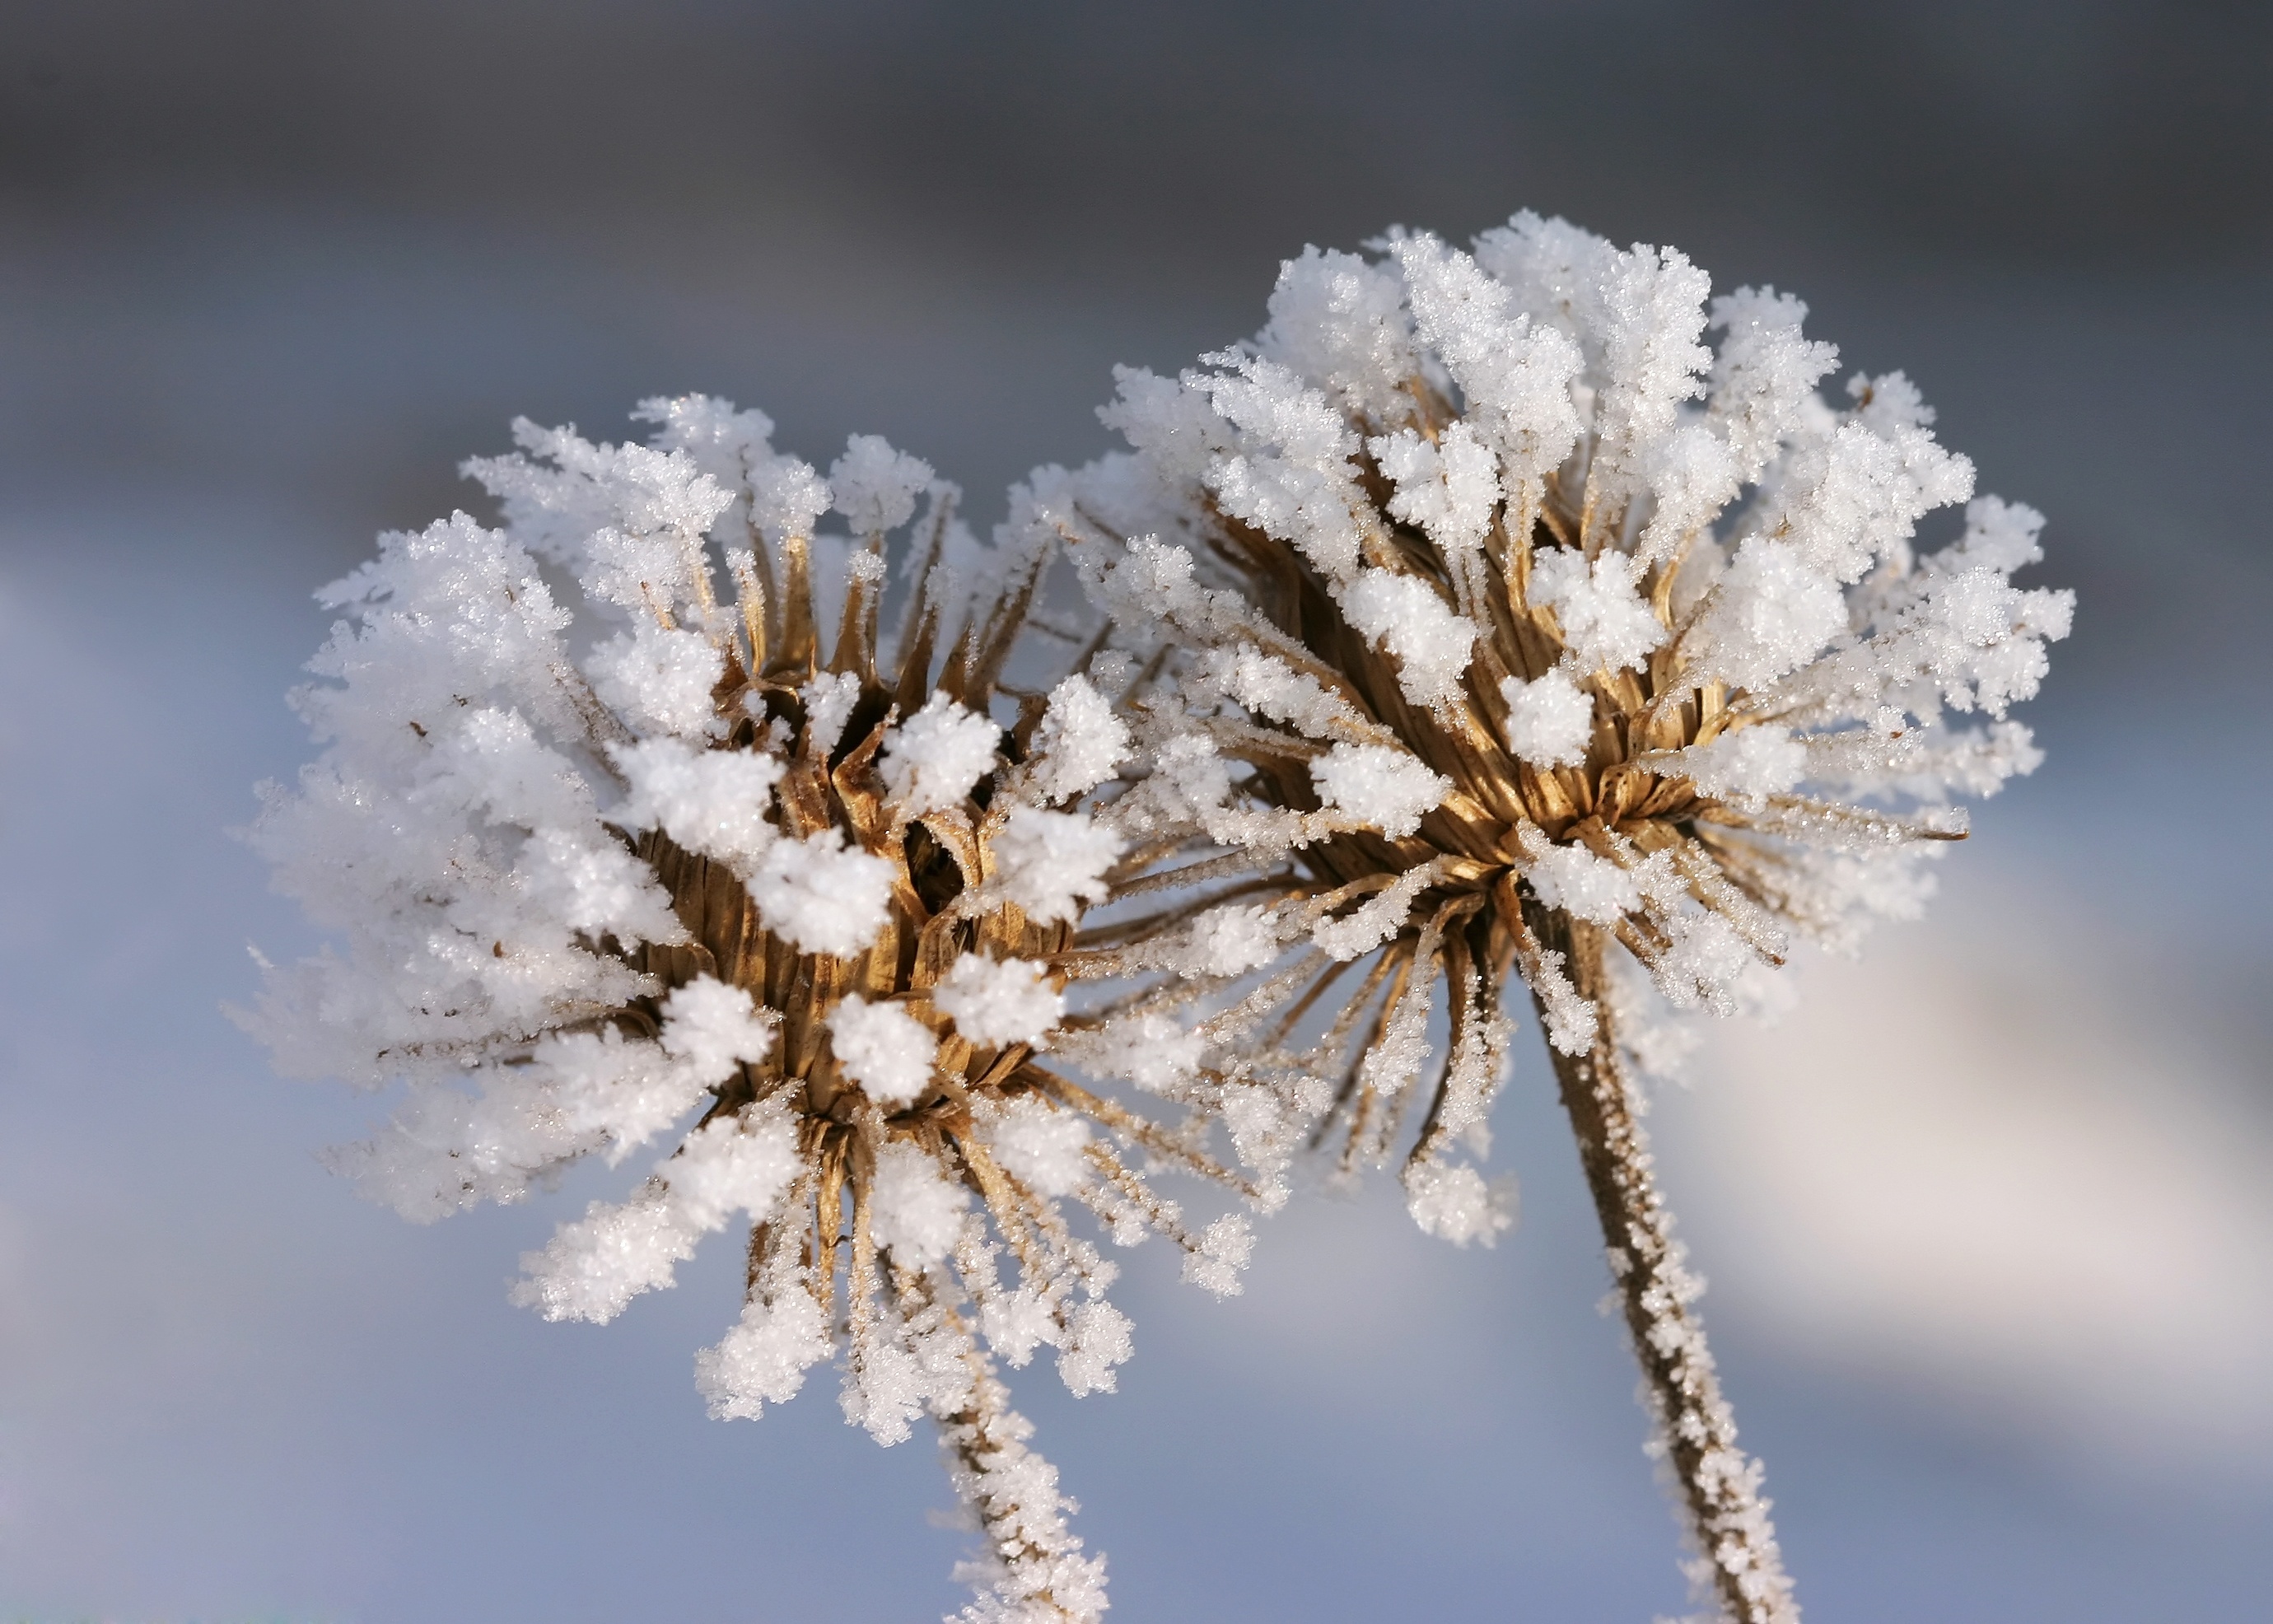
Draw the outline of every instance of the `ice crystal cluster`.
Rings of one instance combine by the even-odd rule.
[[[1279,1206],[1306,1142],[1338,1179],[1395,1161],[1413,1219],[1436,1236],[1489,1244],[1512,1223],[1512,1188],[1481,1169],[1523,1000],[1535,1009],[1579,1148],[1705,1605],[1742,1624],[1796,1620],[1756,1464],[1737,1446],[1643,1132],[1639,1078],[1679,1060],[1686,1015],[1758,1003],[1795,937],[1848,949],[1870,917],[1914,912],[1963,807],[2037,760],[2009,706],[2034,693],[2071,601],[2009,580],[2037,557],[2038,514],[1984,497],[1900,372],[1822,389],[1836,362],[1790,296],[1747,288],[1718,297],[1685,258],[1522,214],[1462,251],[1420,233],[1287,263],[1261,333],[1171,379],[1128,370],[1103,416],[1131,449],[1021,484],[990,547],[973,538],[926,465],[859,436],[826,475],[770,447],[769,422],[701,397],[647,402],[652,444],[605,445],[520,424],[521,455],[468,465],[505,513],[400,536],[327,595],[346,614],[296,701],[326,747],[293,791],[272,790],[255,838],[340,949],[272,977],[254,1023],[292,1070],[402,1089],[394,1120],[341,1165],[411,1217],[518,1198],[578,1157],[649,1158],[651,1171],[529,1255],[516,1297],[551,1318],[610,1319],[719,1229],[747,1226],[746,1302],[696,1373],[715,1415],[754,1417],[835,1357],[847,1418],[891,1444],[929,1414],[983,1538],[969,1620],[1093,1619],[1103,1581],[995,1373],[1048,1345],[1076,1394],[1109,1389],[1131,1343],[1098,1244],[1171,1236],[1197,1284],[1234,1291],[1255,1211]],[[1211,1180],[1234,1209],[1192,1225],[1152,1181],[1171,1169]],[[1962,533],[1927,550],[1920,520],[1961,503]],[[888,590],[905,604],[889,647],[877,630]]]

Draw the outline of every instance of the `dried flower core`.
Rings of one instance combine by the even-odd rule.
[[[935,685],[927,679],[941,617],[928,596],[952,508],[941,501],[931,514],[896,673],[877,671],[881,535],[853,570],[832,656],[821,663],[804,537],[785,537],[777,558],[754,529],[714,700],[724,735],[713,748],[748,752],[781,737],[796,741],[776,790],[783,842],[836,837],[889,867],[882,922],[857,954],[814,953],[769,929],[735,865],[685,849],[660,828],[626,836],[669,896],[686,940],[641,943],[622,956],[658,988],[614,1017],[656,1035],[669,992],[707,977],[740,989],[779,1019],[777,1041],[717,1086],[700,1126],[779,1103],[793,1115],[800,1161],[793,1208],[752,1229],[747,1279],[753,1307],[777,1316],[783,1291],[810,1292],[824,1325],[833,1321],[840,1251],[851,1366],[847,1395],[898,1353],[929,1367],[914,1385],[940,1422],[954,1478],[988,1538],[991,1594],[1031,1617],[1093,1618],[1102,1608],[1102,1561],[1083,1558],[1056,1512],[1054,1471],[1023,1444],[1029,1433],[975,1342],[971,1314],[1009,1313],[989,1247],[973,1231],[896,1244],[876,1218],[895,1149],[911,1150],[977,1198],[1016,1260],[1027,1324],[1012,1340],[1054,1342],[1076,1392],[1112,1386],[1111,1366],[1126,1356],[1126,1323],[1103,1302],[1115,1269],[1069,1230],[1051,1201],[1061,1189],[1031,1187],[990,1149],[994,1125],[1024,1110],[1076,1115],[1137,1141],[1166,1142],[1151,1125],[1036,1063],[1046,1035],[1001,1042],[966,1011],[960,1025],[940,995],[967,964],[1027,965],[1054,1029],[1065,977],[1045,968],[1073,942],[1079,908],[1039,921],[1003,895],[997,842],[1021,798],[1046,697],[1027,692],[986,770],[956,796],[896,794],[882,765],[902,717],[944,707],[984,718],[1026,620],[1043,560],[1035,558],[947,651]],[[1160,1228],[1195,1244],[1108,1141],[1080,1134],[1078,1193],[1101,1186],[1119,1216],[1131,1192]],[[905,1018],[887,1037],[912,1063],[904,1067],[844,1022],[848,1009]],[[1187,1146],[1176,1161],[1236,1186],[1236,1178]]]

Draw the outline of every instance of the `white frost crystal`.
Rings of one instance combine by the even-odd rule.
[[[749,885],[749,895],[769,928],[803,951],[843,957],[866,951],[887,924],[894,875],[889,862],[869,852],[848,846],[841,832],[829,829],[796,842],[772,842]]]
[[[1566,647],[1579,670],[1637,669],[1646,655],[1665,640],[1668,632],[1637,591],[1642,569],[1636,558],[1611,550],[1598,555],[1590,565],[1582,555],[1569,549],[1542,550],[1533,562],[1530,602],[1555,612]]]
[[[664,736],[619,747],[611,754],[629,789],[625,802],[612,813],[612,821],[628,829],[661,828],[680,845],[726,862],[743,873],[750,872],[773,844],[777,832],[766,815],[772,790],[784,770],[779,760],[758,752],[701,750],[679,738]]]
[[[1125,842],[1109,828],[1093,823],[1086,812],[1058,812],[1022,806],[1009,812],[994,841],[994,849],[1001,866],[999,881],[1003,895],[1039,921],[1069,921],[1076,916],[1084,903],[1104,900],[1107,891],[1104,876],[1125,848]]]
[[[1385,570],[1364,570],[1348,587],[1342,600],[1351,625],[1398,659],[1401,690],[1409,702],[1423,706],[1451,701],[1478,635],[1478,628],[1455,613],[1429,583],[1418,578]]]
[[[1557,665],[1530,682],[1512,676],[1501,681],[1499,692],[1507,714],[1503,730],[1508,750],[1519,760],[1540,767],[1575,766],[1583,760],[1593,731],[1594,702],[1590,694],[1577,685],[1565,667]]]
[[[1008,1106],[987,1127],[987,1140],[995,1160],[1009,1172],[1039,1194],[1052,1197],[1073,1194],[1089,1181],[1095,1169],[1086,1152],[1092,1138],[1089,1124],[1079,1116],[1031,1097]]]
[[[1462,1246],[1475,1239],[1489,1246],[1514,1223],[1510,1187],[1492,1186],[1474,1166],[1431,1162],[1417,1164],[1407,1179],[1408,1209],[1416,1224],[1424,1231]]]
[[[1077,675],[1066,677],[1052,692],[1036,739],[1037,752],[1043,767],[1038,790],[1046,801],[1055,802],[1091,790],[1112,776],[1130,752],[1130,734],[1127,724],[1114,715],[1111,705],[1084,677]]]
[[[881,767],[891,800],[906,816],[914,817],[960,803],[979,779],[994,767],[1001,730],[985,716],[974,715],[942,693],[934,693],[924,707],[886,735]]]
[[[835,1057],[842,1071],[877,1102],[899,1107],[912,1104],[930,1084],[937,1043],[930,1028],[892,1003],[871,1004],[855,993],[838,1004],[827,1021]]]
[[[1325,757],[1310,763],[1310,777],[1324,805],[1378,827],[1390,839],[1401,839],[1417,831],[1422,816],[1440,804],[1452,785],[1451,780],[1429,770],[1421,760],[1400,750],[1378,745],[1336,744]]]
[[[831,467],[828,478],[835,510],[846,516],[855,536],[875,535],[896,529],[913,516],[915,499],[931,483],[934,470],[919,459],[896,452],[880,436],[855,434],[849,438],[846,451]]]
[[[1062,1017],[1065,999],[1040,965],[1024,960],[994,961],[967,953],[959,957],[934,991],[934,1003],[954,1022],[957,1031],[975,1043],[996,1045],[1009,1044],[1044,1044]]]
[[[877,1242],[919,1268],[941,1261],[951,1252],[961,1231],[970,1196],[961,1185],[942,1177],[936,1161],[913,1144],[893,1141],[880,1149],[872,1195],[872,1225]]]

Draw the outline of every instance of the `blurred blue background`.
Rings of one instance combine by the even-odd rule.
[[[1817,1620],[2247,1618],[2273,1595],[2273,1142],[2264,647],[2273,31],[2263,6],[2122,4],[1258,5],[389,4],[0,0],[0,1616],[34,1620],[897,1621],[956,1605],[945,1484],[924,1443],[883,1452],[840,1424],[828,1380],[754,1426],[704,1420],[689,1361],[733,1316],[738,1260],[719,1246],[611,1328],[545,1326],[503,1300],[516,1255],[612,1179],[421,1231],[358,1202],[315,1161],[379,1104],[275,1078],[217,1008],[252,988],[248,939],[282,957],[311,940],[226,829],[308,752],[281,698],[326,631],[309,595],[398,528],[475,501],[454,463],[502,447],[514,413],[616,435],[638,395],[701,388],[774,414],[781,444],[825,462],[851,430],[882,432],[966,484],[982,521],[1029,464],[1094,455],[1112,363],[1167,367],[1257,327],[1278,259],[1405,221],[1463,237],[1523,206],[1689,251],[1725,288],[1765,281],[1800,292],[1850,367],[1907,369],[1992,489],[2052,514],[2040,583],[2077,587],[2082,608],[2031,721],[2049,762],[1982,812],[1926,922],[1884,931],[1859,964],[1803,962],[1800,1007],[1777,1027],[1726,1031],[1654,1118],[1745,1438],[1763,1456],[1802,1600]],[[1127,1259],[1139,1351],[1117,1396],[1071,1403],[1040,1368],[1018,1383],[1129,1620],[1647,1619],[1683,1597],[1574,1158],[1531,1037],[1501,1109],[1498,1158],[1524,1179],[1524,1226],[1489,1254],[1425,1242],[1388,1198],[1306,1201],[1265,1227],[1248,1295],[1220,1305],[1180,1286],[1157,1246]]]

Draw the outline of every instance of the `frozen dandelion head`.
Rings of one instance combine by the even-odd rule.
[[[254,1022],[289,1069],[406,1089],[394,1122],[339,1160],[373,1194],[424,1220],[485,1200],[512,1201],[569,1161],[645,1155],[651,1169],[623,1201],[597,1202],[527,1259],[515,1298],[552,1318],[608,1321],[730,1224],[749,1234],[748,1293],[739,1321],[697,1364],[714,1414],[753,1418],[841,1349],[845,1415],[889,1444],[932,1415],[989,1517],[1020,1523],[1039,1545],[994,1589],[1097,1599],[1100,1565],[1080,1555],[988,1368],[1050,1345],[1076,1392],[1110,1389],[1130,1339],[1104,1293],[1115,1271],[1059,1209],[1068,1199],[1227,1257],[1224,1243],[1188,1236],[1116,1144],[1166,1134],[1039,1064],[1066,1027],[1064,958],[1125,846],[1082,805],[1127,752],[1127,728],[1082,675],[1051,669],[1027,622],[1054,539],[1012,531],[988,549],[954,519],[955,491],[879,439],[858,436],[828,475],[771,449],[764,417],[696,396],[648,403],[651,444],[609,445],[520,423],[521,454],[468,466],[506,511],[496,530],[465,517],[385,540],[379,558],[326,593],[342,619],[296,701],[326,747],[293,790],[271,789],[255,840],[340,949],[274,974]],[[914,520],[904,612],[889,651],[879,632],[889,535]],[[980,1481],[1007,1471],[1031,1480],[1021,1501]]]
[[[2037,757],[2007,707],[2031,694],[2071,612],[2068,594],[2012,587],[2012,571],[2037,558],[2037,514],[1988,498],[1972,502],[1958,540],[1922,553],[1919,520],[1972,496],[1971,465],[1937,445],[1916,392],[1899,374],[1819,394],[1836,353],[1802,334],[1803,305],[1767,289],[1711,297],[1707,275],[1674,251],[1619,249],[1562,223],[1522,214],[1461,252],[1427,235],[1395,234],[1370,258],[1310,251],[1285,266],[1262,334],[1169,380],[1128,371],[1105,417],[1134,448],[1076,475],[1065,526],[1093,593],[1155,672],[1156,776],[1192,778],[1167,745],[1204,736],[1216,780],[1205,843],[1244,850],[1277,878],[1283,955],[1320,952],[1319,977],[1385,964],[1363,987],[1377,1010],[1347,1027],[1345,1107],[1361,1154],[1377,1155],[1425,1060],[1437,1079],[1431,1119],[1440,1124],[1485,1039],[1463,1009],[1497,1011],[1511,979],[1531,988],[1558,1049],[1582,1052],[1610,1028],[1602,952],[1630,955],[1670,1007],[1729,1011],[1796,931],[1842,945],[1867,914],[1909,905],[1918,857],[1965,828],[1960,797],[1988,793]],[[1455,1035],[1445,1054],[1420,1036],[1431,983],[1444,984]],[[1436,1181],[1428,1210],[1474,1186]],[[1486,1234],[1467,1217],[1431,1226]]]
[[[1745,1620],[1788,1617],[1773,1544],[1717,1400],[1622,1077],[1634,1062],[1676,1050],[1650,1029],[1662,1010],[1733,1011],[1797,933],[1843,947],[1866,917],[1916,906],[1919,859],[1966,828],[1962,805],[2037,760],[2008,707],[2032,695],[2072,611],[2069,594],[2014,587],[2013,571],[2037,558],[2038,514],[1989,498],[1971,501],[1956,539],[1926,550],[1919,522],[1973,496],[1972,466],[1936,442],[1917,392],[1899,373],[1819,393],[1836,354],[1802,334],[1804,306],[1767,288],[1711,296],[1707,275],[1676,251],[1611,243],[1526,213],[1460,251],[1429,236],[1392,232],[1369,258],[1311,251],[1285,266],[1261,333],[1168,379],[1126,370],[1104,418],[1131,447],[1074,475],[1061,527],[1134,668],[1146,775],[1114,805],[1184,879],[1172,911],[1199,921],[1181,958],[1131,951],[1123,964],[1159,968],[1153,1005],[1192,999],[1192,982],[1230,977],[1219,1018],[1248,1034],[1249,1074],[1321,1079],[1346,1172],[1404,1150],[1403,1180],[1414,1219],[1453,1241],[1490,1240],[1512,1218],[1504,1194],[1474,1168],[1508,1052],[1508,996],[1519,982],[1540,1013],[1607,1224],[1629,1318],[1721,1601]],[[1234,907],[1268,917],[1270,940],[1224,953]]]

